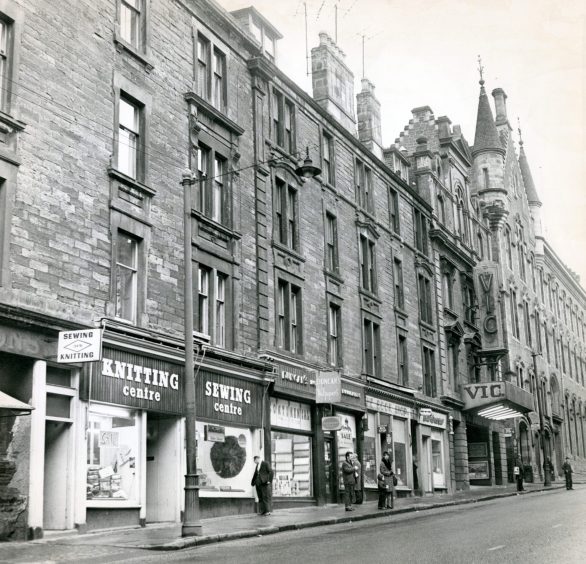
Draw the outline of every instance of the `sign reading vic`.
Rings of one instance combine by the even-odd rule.
[[[179,414],[183,414],[183,367],[157,359],[115,349],[104,347],[101,362],[94,364],[91,368],[91,376],[82,389],[82,399],[127,406],[148,410]]]
[[[478,309],[480,326],[482,327],[483,350],[501,350],[504,346],[503,335],[500,329],[501,325],[498,295],[499,288],[498,267],[496,264],[481,264],[475,270],[475,287],[479,293],[478,300]]]

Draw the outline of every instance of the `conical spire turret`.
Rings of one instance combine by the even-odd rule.
[[[524,148],[524,142],[523,142],[521,129],[519,124],[518,132],[519,134],[519,142],[520,152],[518,161],[525,189],[528,202],[531,205],[541,205],[541,202],[538,196]]]
[[[483,78],[483,68],[479,56],[480,86],[480,92],[475,135],[474,144],[472,152],[473,156],[485,151],[495,151],[504,154],[505,152],[502,146],[492,112],[488,97],[484,86],[485,82]]]

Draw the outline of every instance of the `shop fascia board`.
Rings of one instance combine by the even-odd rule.
[[[533,398],[532,394],[507,381],[493,382],[491,381],[465,385],[463,390],[464,404],[464,410],[477,412],[486,409],[492,405],[496,406],[500,404],[504,406],[520,412],[520,414],[533,411]]]

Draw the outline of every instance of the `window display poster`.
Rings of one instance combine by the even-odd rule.
[[[377,488],[377,482],[378,466],[376,460],[376,439],[377,431],[375,417],[375,413],[367,413],[368,423],[368,428],[365,432],[363,447],[362,451],[363,457],[363,463],[364,487]]]
[[[433,483],[434,488],[446,488],[446,483],[443,460],[443,453],[442,434],[434,431],[432,434],[432,461]]]
[[[139,429],[134,411],[114,407],[102,406],[89,412],[89,417],[87,435],[87,457],[86,500],[128,501],[138,502],[139,475],[137,465],[139,446]]]
[[[401,419],[394,418],[392,423],[393,437],[393,449],[394,455],[393,459],[394,467],[394,471],[398,481],[397,485],[406,486],[407,484],[407,473],[406,446],[407,442],[406,437],[406,421]]]
[[[197,422],[197,470],[199,474],[200,496],[205,497],[250,497],[254,494],[251,482],[254,471],[253,452],[253,432],[247,428],[225,426],[225,435],[222,443],[215,440],[206,440],[205,423]]]
[[[272,447],[272,466],[274,471],[273,496],[296,497],[302,496],[310,497],[312,493],[311,438],[307,436],[271,431]]]
[[[469,479],[473,480],[478,479],[489,479],[488,461],[475,461],[473,462],[469,462],[468,468],[469,470]]]
[[[340,488],[344,489],[343,480],[343,474],[341,470],[341,466],[345,459],[346,452],[350,451],[356,455],[356,424],[354,416],[346,413],[337,412],[336,415],[341,415],[343,423],[341,428],[337,433],[338,455],[338,463]]]
[[[274,397],[270,399],[271,411],[271,426],[283,427],[297,430],[308,431],[312,431],[311,414],[311,405]]]

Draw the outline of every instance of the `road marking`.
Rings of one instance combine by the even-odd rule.
[[[505,545],[499,545],[488,549],[488,551],[492,551],[501,549],[505,547]]]
[[[555,524],[557,525],[553,525],[552,528],[558,528],[562,526],[562,524]]]

